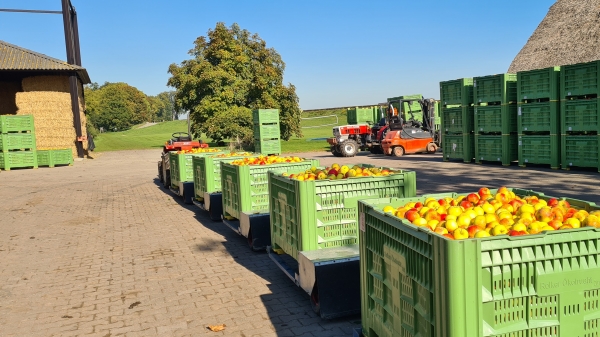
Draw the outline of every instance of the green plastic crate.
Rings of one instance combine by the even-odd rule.
[[[454,105],[459,105],[463,107],[469,106],[473,104],[473,78],[464,78],[460,79],[440,82],[440,100],[443,106]]]
[[[384,205],[397,207],[412,201],[424,201],[428,198],[456,197],[457,194],[447,193],[402,199],[394,198],[360,201],[359,208],[361,221],[360,242],[360,267],[362,334],[366,337],[413,337],[417,336],[438,337],[452,336],[463,337],[527,337],[594,336],[600,331],[600,289],[598,256],[600,252],[600,230],[592,227],[562,231],[544,232],[540,234],[515,237],[499,236],[479,239],[451,240],[382,212]],[[567,199],[572,205],[589,211],[600,209],[596,204]],[[551,197],[532,191],[509,189],[519,196],[535,195],[547,200]]]
[[[476,163],[482,163],[482,161],[488,161],[501,162],[503,166],[508,166],[513,161],[518,160],[518,137],[516,134],[512,135],[481,135],[475,134],[475,159]]]
[[[600,146],[600,136],[596,135],[570,135],[561,135],[561,151],[562,169],[568,169],[573,166],[578,167],[597,167],[600,172],[600,158],[599,154]]]
[[[474,132],[474,111],[475,107],[471,106],[470,107],[464,106],[466,107],[442,108],[442,113],[444,122],[442,126],[442,131],[453,134],[466,134]]]
[[[255,155],[250,156],[232,156],[228,157],[206,156],[196,156],[192,158],[193,166],[194,185],[195,197],[199,200],[203,200],[205,193],[221,192],[221,162],[225,162],[229,163],[237,159],[248,158],[254,157]]]
[[[9,170],[13,168],[36,168],[38,167],[36,151],[34,150],[32,151],[16,151],[0,152],[0,169]]]
[[[559,102],[547,101],[548,102],[524,103],[519,103],[517,113],[517,128],[519,134],[538,132],[550,133],[552,135],[560,135],[560,106]]]
[[[556,66],[543,69],[539,69],[519,72],[517,74],[517,98],[518,102],[530,102],[536,100],[544,99],[557,101],[560,100],[560,67]]]
[[[279,123],[279,110],[277,109],[257,109],[252,111],[253,119],[253,123],[255,124],[270,123]]]
[[[36,150],[36,141],[34,133],[6,133],[4,134],[0,134],[0,151],[17,150]]]
[[[507,105],[498,105],[476,106],[474,109],[474,128],[476,133],[488,133],[509,134],[517,131],[517,120],[518,108],[517,104],[511,104]]]
[[[358,200],[386,197],[410,197],[416,195],[416,175],[414,171],[400,171],[396,174],[385,176],[358,177],[339,180],[319,180],[301,181],[290,179],[274,173],[269,173],[269,182],[270,190],[269,194],[270,204],[271,241],[274,249],[281,249],[296,260],[300,251],[307,251],[358,244],[358,213],[357,204]],[[358,165],[364,167],[372,167],[372,165]]]
[[[53,167],[57,165],[73,165],[73,157],[71,149],[57,149],[55,150],[37,150],[37,155],[38,167],[44,166]]]
[[[472,161],[474,157],[474,134],[460,134],[456,135],[450,134],[446,134],[442,136],[443,147],[443,160],[448,161],[452,159],[458,159],[463,160],[466,164]]]
[[[271,139],[280,137],[280,123],[263,123],[261,124],[254,124],[253,130],[254,138],[257,139],[271,138]]]
[[[281,143],[279,138],[275,139],[254,139],[255,153],[261,153],[267,155],[277,155],[281,154]]]
[[[305,159],[301,162],[291,163],[282,163],[262,166],[260,165],[243,166],[233,165],[229,163],[221,162],[221,183],[223,210],[224,215],[239,219],[242,212],[256,213],[269,211],[269,197],[268,172],[273,171],[279,173],[298,173],[319,166],[319,160]]]
[[[525,166],[528,164],[548,164],[554,169],[560,168],[560,136],[556,135],[518,135],[518,160],[520,166]]]
[[[377,121],[375,121],[375,117],[376,109],[373,107],[356,107],[352,108],[347,108],[347,124],[372,124]]]
[[[178,190],[181,186],[179,185],[184,182],[189,182],[193,181],[194,177],[193,172],[193,163],[192,158],[196,156],[211,156],[216,154],[225,153],[224,151],[214,152],[191,153],[179,154],[174,151],[169,153],[170,159],[169,157],[171,183],[171,187]]]
[[[517,74],[498,74],[498,75],[494,75],[479,77],[474,77],[473,82],[474,100],[475,104],[498,102],[504,104],[517,101]]]
[[[594,99],[572,100],[563,100],[561,103],[561,117],[560,115],[562,129],[561,133],[570,132],[585,131],[600,132],[600,118],[599,114],[600,104],[600,98],[592,98]]]
[[[19,132],[34,132],[34,124],[33,115],[13,115],[15,116],[7,115],[0,115],[0,133]]]
[[[595,61],[591,62],[563,66],[561,70],[561,84],[560,82],[561,98],[564,99],[573,96],[597,95],[600,94],[600,77],[599,73],[600,69],[600,61]]]

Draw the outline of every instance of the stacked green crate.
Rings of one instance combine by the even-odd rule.
[[[555,170],[560,167],[560,97],[560,67],[552,67],[548,68],[517,72],[517,96],[518,106],[517,115],[518,145],[518,158],[520,167],[529,164],[546,164]]]
[[[498,74],[473,78],[473,97],[475,104],[474,114],[475,144],[475,156],[477,164],[483,161],[499,161],[505,166],[518,159],[517,138],[517,74]]]
[[[600,149],[600,104],[599,100],[600,88],[600,61],[590,62],[564,66],[561,71],[560,89],[561,93],[561,111],[560,116],[561,138],[561,160],[563,169],[568,169],[573,166],[580,167],[597,167],[600,172],[600,159],[598,153]]]
[[[440,108],[442,138],[443,160],[458,159],[466,162],[471,162],[474,156],[474,117],[473,94],[473,82],[472,78],[464,78],[460,79],[440,82]]]
[[[26,168],[30,167],[34,168],[38,167],[36,143],[35,137],[33,115],[25,115],[13,116],[5,115],[0,117],[0,169],[10,170],[12,168]]]
[[[281,154],[280,130],[279,117],[279,109],[255,109],[253,113],[254,141],[255,152],[267,155],[277,155]]]
[[[378,111],[376,107],[355,107],[351,108],[347,108],[347,123],[352,125],[359,124],[368,124],[370,125],[378,121],[376,118],[378,114]]]

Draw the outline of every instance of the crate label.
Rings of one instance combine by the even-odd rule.
[[[473,86],[476,87],[476,80],[473,81]]]
[[[568,91],[567,96],[571,96],[571,92],[569,92]]]
[[[528,130],[527,126],[526,128],[525,126],[524,131]]]
[[[527,163],[528,161],[528,159],[525,159],[524,162]]]
[[[483,131],[483,128],[480,128],[480,131]]]
[[[535,285],[537,296],[544,296],[557,294],[561,294],[600,288],[600,270],[596,268],[590,269],[566,271],[562,271],[546,274],[539,274],[535,279]]]
[[[501,161],[501,157],[500,159],[498,156],[497,161]]]
[[[452,123],[450,124],[454,124],[454,119],[452,119]]]
[[[518,141],[518,145],[521,146],[522,146],[522,141]]]
[[[454,143],[453,142],[452,147],[453,152],[455,152],[457,147],[457,145],[458,144]]]
[[[401,254],[393,248],[390,247],[386,244],[384,244],[383,249],[384,260],[386,263],[391,262],[391,264],[396,266],[399,268],[398,272],[403,275],[406,275],[406,258]],[[398,273],[393,273],[396,274]]]
[[[571,131],[572,131],[572,127],[568,127],[568,130]]]
[[[365,214],[361,212],[359,216],[359,226],[361,231],[364,232],[366,231],[365,218]]]
[[[521,107],[518,107],[518,114],[520,117],[521,113]]]
[[[527,96],[522,97],[525,99],[527,99]],[[520,107],[519,110],[520,112]]]

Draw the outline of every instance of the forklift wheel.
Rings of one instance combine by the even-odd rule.
[[[404,151],[403,147],[399,146],[398,146],[394,148],[393,149],[393,155],[396,157],[400,157],[404,155]]]
[[[437,145],[436,147],[435,143],[429,143],[427,146],[427,153],[432,154],[436,152],[437,150]]]

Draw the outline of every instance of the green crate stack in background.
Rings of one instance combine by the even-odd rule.
[[[480,163],[487,161],[500,162],[507,167],[513,161],[518,160],[517,135],[517,74],[498,74],[473,78],[474,118],[475,142],[475,162]]]
[[[560,106],[561,156],[562,168],[567,170],[571,167],[596,167],[600,172],[600,157],[598,153],[600,149],[600,133],[600,103],[599,99],[600,89],[600,61],[595,61],[564,66],[561,70],[560,82],[561,102]]]
[[[448,161],[452,159],[462,160],[466,163],[471,162],[474,156],[474,115],[473,92],[473,78],[463,78],[461,79],[440,82],[440,109],[442,138],[443,160]]]
[[[517,112],[518,146],[518,157],[519,165],[523,167],[529,164],[546,164],[555,170],[560,167],[560,91],[560,67],[550,67],[548,68],[517,72],[517,94],[518,108]]]
[[[280,128],[279,119],[279,109],[257,109],[253,111],[254,142],[255,152],[267,155],[277,155],[281,154]]]
[[[351,108],[347,108],[347,123],[352,125],[361,124],[366,124],[371,125],[379,121],[377,118],[379,114],[378,111],[378,107],[355,107]]]
[[[359,201],[361,228],[359,233],[360,259],[362,334],[367,337],[424,336],[487,336],[491,337],[526,336],[594,336],[598,331],[600,288],[597,278],[599,271],[597,260],[600,229],[588,227],[563,231],[550,231],[518,238],[505,235],[481,239],[451,240],[383,212],[383,207],[389,205],[396,208],[410,201],[423,202],[428,198],[457,197],[456,192],[403,199],[391,198]],[[600,209],[596,204],[570,199],[571,206],[591,212]],[[534,195],[546,200],[551,198],[532,191],[510,189],[518,196]]]
[[[289,178],[273,172],[269,173],[269,196],[270,208],[271,240],[274,250],[280,249],[296,260],[300,251],[307,251],[358,244],[359,221],[358,216],[358,200],[362,200],[386,197],[410,197],[416,195],[416,175],[414,171],[393,170],[389,168],[385,168],[395,173],[387,176],[354,177],[340,180],[311,180],[301,181]],[[372,168],[372,165],[358,165],[362,168]],[[346,166],[352,169],[352,163]]]
[[[12,168],[38,168],[38,163],[35,134],[34,129],[34,121],[32,115],[20,115],[16,116],[8,115],[2,115],[0,118],[0,169],[9,170]]]

